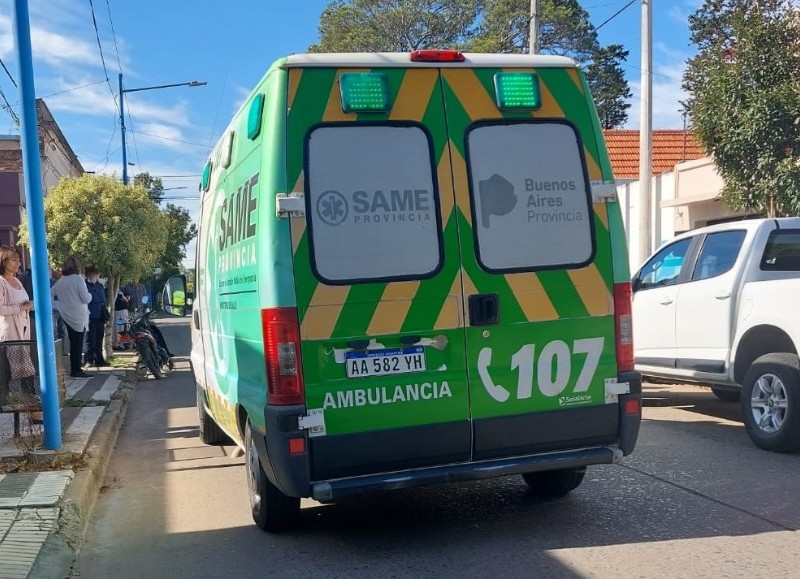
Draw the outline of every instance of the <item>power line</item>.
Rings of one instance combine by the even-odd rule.
[[[630,0],[626,5],[611,16],[598,26],[595,28],[595,32],[611,21],[619,15],[638,0]]]
[[[0,105],[9,115],[14,123],[18,129],[20,126],[20,120],[18,116],[10,104],[1,88],[0,90],[0,96],[4,104]]]
[[[196,143],[174,138],[158,135],[141,131],[136,131],[131,129],[128,132],[145,135],[155,138],[182,143],[206,149],[209,149],[208,145]]]
[[[47,98],[63,94],[74,91],[91,86],[99,84],[106,82],[105,78],[104,80],[96,81],[60,91],[46,95],[40,98]]]
[[[111,13],[110,5],[108,0],[106,0],[109,21],[111,26],[112,36],[114,43],[117,58],[118,66],[121,73],[122,69],[121,63],[117,41]]]
[[[98,28],[97,23],[95,12],[93,4],[93,0],[89,0],[90,7],[92,16],[92,20],[94,28],[102,64],[105,75],[105,79],[108,84],[109,89],[113,98],[114,94],[113,88],[111,86],[108,74]]]
[[[14,85],[15,87],[19,87],[18,86],[16,82],[11,74],[9,70],[6,66],[4,62],[0,58],[0,63],[11,81]]]

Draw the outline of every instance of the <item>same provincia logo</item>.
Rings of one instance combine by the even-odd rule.
[[[327,226],[335,227],[348,223],[359,225],[387,223],[411,223],[432,221],[435,208],[432,192],[427,189],[389,189],[367,191],[361,190],[345,193],[334,190],[326,190],[317,199],[315,205],[316,217]]]

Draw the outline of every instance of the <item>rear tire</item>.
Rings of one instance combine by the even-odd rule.
[[[245,427],[245,461],[248,489],[253,519],[257,526],[261,529],[268,532],[278,532],[290,528],[295,522],[299,513],[300,497],[288,497],[269,481],[262,467],[254,441],[249,420]]]
[[[741,400],[741,407],[745,428],[752,441],[762,449],[778,452],[791,452],[800,449],[800,360],[796,354],[774,353],[759,357],[751,366],[744,379]]]
[[[712,386],[711,389],[713,393],[719,400],[729,402],[739,402],[741,398],[741,390],[733,390],[717,387]]]
[[[159,380],[163,377],[158,363],[157,356],[151,347],[147,346],[144,346],[140,353],[142,360],[145,366],[155,379]]]
[[[231,442],[230,438],[219,426],[211,416],[206,412],[204,404],[204,398],[202,390],[198,387],[196,390],[196,396],[199,419],[199,438],[204,444],[216,446],[223,445]]]
[[[521,475],[530,488],[531,492],[539,496],[554,497],[562,496],[567,494],[578,487],[584,479],[586,472],[586,467],[579,467],[579,468],[527,473]]]

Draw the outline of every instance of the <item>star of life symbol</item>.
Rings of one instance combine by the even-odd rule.
[[[338,192],[333,190],[328,190],[323,193],[318,200],[316,205],[317,213],[321,220],[328,225],[337,226],[343,223],[347,218],[349,211],[348,204],[344,196]]]

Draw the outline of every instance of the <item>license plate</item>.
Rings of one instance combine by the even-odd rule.
[[[421,345],[408,348],[350,352],[346,354],[347,377],[351,378],[381,376],[426,371],[424,349]]]

